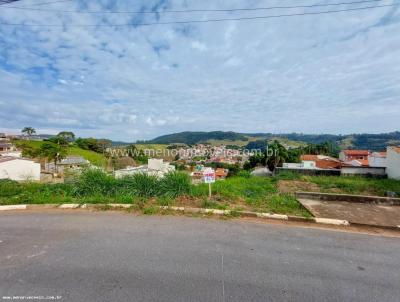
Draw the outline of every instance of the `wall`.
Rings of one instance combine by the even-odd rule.
[[[324,193],[314,192],[295,192],[296,198],[303,199],[321,200],[328,201],[342,201],[347,202],[366,203],[375,204],[400,206],[400,198],[385,197],[373,196],[358,195],[342,194]]]
[[[371,155],[371,156],[368,157],[369,165],[372,167],[387,167],[387,158],[385,157],[380,157]]]
[[[341,171],[341,175],[354,176],[358,175],[363,176],[380,176],[384,177],[386,174],[386,169],[381,167],[382,168],[376,167],[342,167]]]
[[[389,147],[387,151],[387,173],[389,178],[398,179],[400,179],[400,153],[396,152],[394,149]]]
[[[0,163],[0,179],[9,179],[19,181],[31,180],[40,181],[40,175],[41,171],[40,164],[25,160],[12,160],[6,162]]]
[[[325,169],[327,170],[321,169],[299,169],[283,168],[279,167],[275,169],[274,174],[277,175],[282,172],[286,172],[286,171],[295,173],[303,175],[319,175],[336,176],[340,176],[341,171],[338,169]]]

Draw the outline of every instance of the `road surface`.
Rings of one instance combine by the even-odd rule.
[[[109,302],[126,301],[289,301],[400,301],[400,239],[280,225],[261,224],[249,222],[165,216],[135,216],[131,214],[112,212],[40,212],[0,213],[0,301],[14,297],[60,299],[57,301],[105,301]]]

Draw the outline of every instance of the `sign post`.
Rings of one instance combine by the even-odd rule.
[[[207,168],[203,173],[204,178],[204,182],[209,184],[209,197],[210,199],[212,195],[211,184],[215,182],[215,171],[211,168]]]

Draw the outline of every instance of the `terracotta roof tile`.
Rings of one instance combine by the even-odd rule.
[[[347,155],[369,155],[370,152],[367,150],[344,150],[343,152]]]

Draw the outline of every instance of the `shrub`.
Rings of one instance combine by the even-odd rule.
[[[303,215],[301,216],[309,217],[310,215],[308,211],[292,196],[287,194],[282,194],[284,195],[273,195],[269,200],[267,205],[268,209],[275,213],[288,214]]]
[[[301,175],[299,173],[292,171],[280,171],[275,177],[276,180],[297,180],[301,178]]]
[[[249,178],[251,177],[251,172],[246,170],[244,170],[240,171],[237,175],[238,177]]]
[[[160,180],[160,186],[161,194],[168,197],[173,198],[189,193],[191,188],[191,182],[190,178],[186,173],[178,172],[171,172],[173,173],[168,173],[165,177]]]
[[[160,190],[158,177],[149,175],[143,173],[139,173],[132,176],[127,177],[124,179],[125,183],[130,185],[126,189],[130,189],[136,196],[143,197],[153,197],[159,195]]]
[[[6,179],[2,180],[0,180],[0,197],[9,197],[17,195],[21,193],[22,191],[22,187],[18,182]]]
[[[111,196],[115,195],[117,186],[117,181],[113,176],[109,175],[101,170],[95,169],[88,169],[81,174],[75,184],[75,195],[80,196],[98,195]]]

